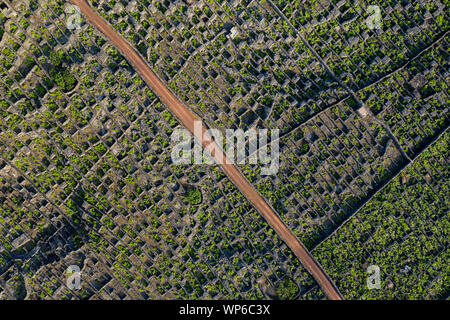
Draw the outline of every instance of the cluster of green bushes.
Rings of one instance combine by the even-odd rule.
[[[189,204],[193,205],[197,205],[201,204],[202,200],[202,194],[200,190],[196,188],[192,188],[194,189],[189,190],[187,196],[187,197]]]
[[[447,235],[450,222],[448,214],[450,186],[449,182],[450,172],[448,166],[450,135],[447,131],[442,137],[420,155],[414,163],[403,171],[361,209],[358,213],[312,252],[333,279],[346,298],[353,299],[439,299],[448,296],[449,287],[448,278],[448,262]],[[381,271],[381,289],[371,289],[367,287],[368,272],[367,268],[371,265],[378,265]]]
[[[287,277],[280,282],[276,288],[276,292],[279,298],[283,300],[291,300],[297,297],[300,291],[300,288],[291,278]]]
[[[75,77],[68,68],[63,65],[63,63],[67,58],[61,49],[57,52],[53,51],[50,54],[49,61],[50,59],[51,66],[49,70],[49,74],[51,78],[62,91],[67,92],[72,91],[75,87],[77,85],[77,81]]]

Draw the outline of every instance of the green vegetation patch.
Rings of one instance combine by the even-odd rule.
[[[291,278],[287,277],[285,277],[279,284],[276,289],[276,292],[280,299],[287,300],[291,300],[295,298],[299,293],[300,289],[298,285]]]
[[[200,190],[195,188],[188,191],[187,198],[189,204],[194,205],[198,205],[202,203],[202,194]]]
[[[380,192],[376,195],[354,216],[334,234],[314,250],[313,254],[336,283],[341,292],[349,299],[440,299],[447,296],[449,291],[448,246],[448,233],[450,222],[448,208],[450,204],[448,196],[450,188],[449,178],[450,174],[448,166],[450,135],[447,131],[437,142],[425,150],[413,164],[405,169]],[[380,269],[380,288],[371,290],[367,288],[368,270],[369,265],[377,265]]]
[[[50,55],[50,60],[52,65],[49,71],[49,74],[54,82],[56,83],[59,88],[65,92],[68,92],[74,89],[77,83],[77,80],[69,70],[63,66],[63,62],[65,57],[64,53],[61,51],[56,52],[52,52]]]

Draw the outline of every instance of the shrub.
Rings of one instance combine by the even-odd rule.
[[[194,205],[199,205],[202,201],[202,194],[200,190],[198,189],[193,189],[189,191],[187,197],[189,204]]]
[[[290,278],[286,276],[280,283],[276,288],[276,292],[280,299],[287,300],[291,300],[295,298],[298,294],[300,290],[299,286]]]

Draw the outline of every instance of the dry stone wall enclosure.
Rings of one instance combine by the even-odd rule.
[[[89,5],[135,48],[165,85],[208,127],[220,130],[279,129],[280,167],[274,175],[261,175],[261,163],[236,166],[317,260],[346,299],[448,299],[449,161],[449,134],[448,1],[389,1],[175,0],[89,0]],[[183,126],[113,43],[81,16],[79,27],[67,28],[67,0],[2,0],[0,10],[0,299],[328,299],[317,281],[278,234],[216,164],[173,164],[171,133]],[[376,264],[384,271],[381,290],[366,288],[367,267]],[[73,264],[82,269],[82,289],[69,290],[67,268]],[[380,8],[380,29],[368,28],[369,4]]]

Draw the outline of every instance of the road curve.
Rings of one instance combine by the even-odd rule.
[[[71,0],[72,3],[78,6],[89,22],[111,40],[114,44],[141,75],[147,83],[170,110],[187,129],[201,141],[204,147],[213,147],[216,152],[213,152],[213,156],[230,179],[247,198],[291,249],[302,263],[305,268],[310,272],[321,287],[330,300],[342,300],[343,298],[332,281],[319,264],[313,257],[303,244],[284,223],[278,215],[256,190],[238,169],[231,162],[227,160],[226,156],[218,145],[213,140],[205,139],[205,136],[200,137],[207,130],[203,124],[202,129],[202,134],[194,132],[194,121],[201,121],[201,119],[195,115],[184,105],[177,98],[164,84],[156,75],[132,46],[125,40],[88,4],[86,0]],[[225,161],[218,161],[221,159],[225,159]]]

